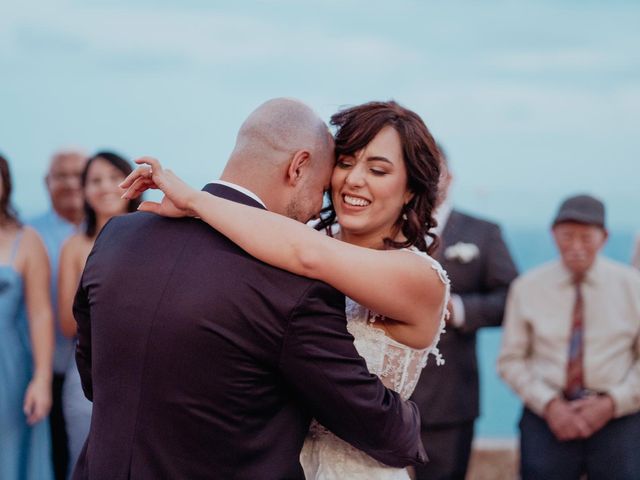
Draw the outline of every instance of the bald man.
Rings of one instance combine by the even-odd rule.
[[[304,479],[298,457],[312,417],[380,461],[396,467],[424,463],[417,408],[384,387],[376,376],[370,375],[346,328],[343,295],[326,284],[276,269],[254,259],[200,220],[190,218],[172,219],[140,212],[111,220],[102,231],[87,262],[73,308],[78,324],[77,362],[86,395],[94,404],[90,433],[73,475],[75,479]],[[206,192],[257,208],[263,208],[305,222],[318,214],[334,163],[333,142],[327,128],[311,109],[296,100],[274,99],[260,106],[243,124],[221,180],[204,186]]]
[[[65,149],[57,152],[52,156],[45,179],[45,183],[50,199],[51,209],[28,222],[34,228],[38,231],[46,246],[51,266],[51,298],[54,303],[53,310],[57,318],[57,287],[58,261],[61,248],[66,239],[75,232],[83,217],[83,196],[81,188],[81,175],[86,162],[86,155],[81,151],[73,149]],[[53,366],[54,370],[52,398],[53,402],[50,417],[53,462],[56,480],[65,480],[68,476],[68,442],[62,406],[62,391],[66,372],[73,354],[73,341],[62,334],[56,317],[56,340]]]

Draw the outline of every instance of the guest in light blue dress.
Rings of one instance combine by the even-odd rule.
[[[8,162],[0,155],[0,173],[2,182],[0,186],[0,480],[48,480],[54,478],[51,463],[49,428],[47,417],[51,404],[52,357],[53,345],[53,321],[48,287],[49,277],[48,259],[42,242],[35,231],[28,227],[22,227],[10,205],[11,183]],[[26,306],[29,335],[25,335],[21,312]]]

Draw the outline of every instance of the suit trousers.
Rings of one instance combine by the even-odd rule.
[[[561,441],[557,440],[544,419],[525,408],[520,421],[521,439],[521,480],[579,480],[585,473],[589,480],[640,480],[640,413],[630,415],[612,420],[588,439],[581,440]]]
[[[416,480],[464,480],[468,466],[471,450],[471,446],[474,434],[474,420],[467,422],[435,427],[422,427],[421,434],[422,440],[430,461],[425,466],[416,466]]]

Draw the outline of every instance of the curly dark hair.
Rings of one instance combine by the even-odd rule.
[[[2,183],[0,197],[0,226],[5,225],[10,225],[21,226],[17,213],[11,203],[12,183],[9,165],[8,161],[0,153],[0,175]]]
[[[395,225],[395,233],[402,232],[407,241],[398,242],[389,237],[384,239],[385,247],[391,249],[406,248],[412,246],[431,254],[438,246],[438,240],[435,234],[430,231],[437,223],[433,215],[437,199],[441,160],[437,145],[424,122],[419,115],[393,101],[386,102],[371,102],[341,110],[331,117],[331,124],[337,128],[335,136],[335,154],[337,159],[342,155],[352,155],[366,147],[385,126],[392,126],[400,136],[402,146],[404,163],[407,171],[407,187],[414,195],[404,208]],[[336,214],[332,203],[321,212],[321,220],[315,227],[319,230],[327,228],[336,222]],[[432,240],[428,246],[424,236],[429,236]]]
[[[108,151],[100,151],[88,159],[81,177],[81,183],[83,192],[86,186],[88,172],[92,163],[99,159],[106,161],[122,172],[125,176],[132,172],[133,168],[129,162],[118,154]],[[97,224],[96,211],[89,205],[85,197],[84,204],[85,221],[84,230],[85,235],[92,238],[97,234]],[[135,212],[141,202],[141,198],[129,200],[127,207],[127,213]]]

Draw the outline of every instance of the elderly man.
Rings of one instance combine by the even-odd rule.
[[[607,240],[604,204],[587,194],[569,198],[561,205],[553,223],[552,233],[561,259],[544,265],[518,278],[513,284],[508,297],[502,349],[498,361],[498,372],[525,403],[521,423],[521,473],[523,479],[579,479],[585,473],[589,479],[640,479],[640,331],[640,274],[631,268],[598,255]]]
[[[58,257],[63,243],[76,229],[83,217],[83,197],[81,189],[81,176],[86,160],[84,153],[72,150],[65,150],[55,153],[52,157],[45,181],[50,198],[51,206],[50,210],[29,222],[38,232],[44,241],[51,263],[51,295],[54,314],[56,313]],[[63,479],[67,477],[68,461],[67,438],[61,400],[65,372],[73,352],[73,341],[65,337],[60,330],[56,317],[56,342],[54,358],[53,403],[50,418],[53,448],[52,450],[56,479]]]

